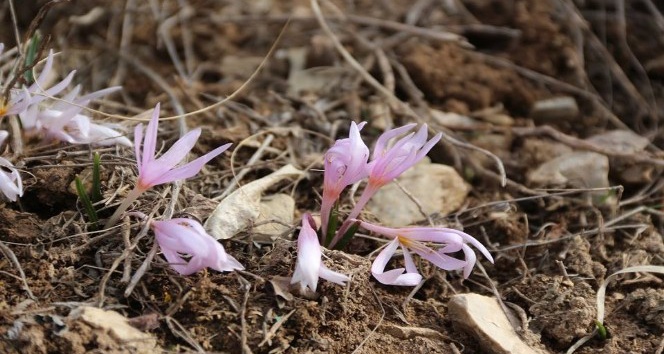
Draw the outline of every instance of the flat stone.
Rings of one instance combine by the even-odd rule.
[[[255,234],[254,239],[260,241],[272,241],[277,238],[282,234],[288,231],[293,223],[295,210],[295,201],[290,195],[281,193],[262,198],[260,206],[260,213],[255,222],[257,225],[252,230]]]
[[[452,167],[440,164],[431,163],[429,159],[425,158],[419,163],[408,170],[398,178],[399,183],[419,202],[424,212],[429,215],[435,213],[445,215],[458,209],[464,202],[470,189],[463,179]],[[384,226],[398,227],[410,225],[425,218],[416,205],[394,182],[380,189],[369,202],[367,207],[369,211],[378,217]]]
[[[116,345],[133,353],[151,353],[162,352],[158,346],[156,338],[149,333],[145,333],[130,325],[127,318],[115,311],[108,311],[98,308],[85,306],[73,310],[68,317],[69,322],[81,321],[85,323],[101,333],[95,336],[100,340],[100,338],[106,338],[116,342],[115,345],[107,344],[113,347]]]
[[[609,159],[604,155],[592,152],[570,152],[557,157],[542,164],[528,175],[528,180],[532,185],[541,186],[559,186],[568,184],[580,188],[600,188],[609,186],[608,176],[609,170]]]
[[[476,338],[481,344],[482,352],[501,354],[542,354],[547,352],[531,347],[522,340],[513,328],[498,302],[495,298],[488,297],[477,294],[459,294],[453,296],[448,303],[449,316],[455,324],[468,333]]]
[[[572,97],[565,96],[563,97],[558,97],[546,99],[535,102],[531,111],[530,116],[536,120],[548,122],[559,120],[569,120],[577,117],[579,113],[579,109],[576,100]]]

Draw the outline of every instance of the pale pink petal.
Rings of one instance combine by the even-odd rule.
[[[0,166],[11,171],[9,173],[1,169],[0,170],[0,189],[7,198],[12,201],[16,201],[18,197],[22,196],[23,194],[22,182],[20,174],[16,168],[7,160],[1,157],[0,158]]]
[[[468,246],[464,243],[462,247],[466,260],[466,264],[463,269],[464,269],[463,274],[464,278],[468,278],[470,275],[475,265],[476,261],[476,255],[474,251]]]
[[[304,291],[307,287],[315,292],[317,287],[322,253],[319,241],[315,232],[309,223],[305,214],[302,221],[302,226],[297,243],[297,259],[294,273],[291,279],[291,284],[299,283],[301,291]]]
[[[413,127],[417,125],[416,123],[411,123],[398,128],[393,129],[385,132],[379,136],[376,142],[373,153],[372,158],[374,160],[381,156],[385,151],[387,149],[387,145],[388,141],[408,131],[410,131]]]
[[[139,172],[139,176],[143,171],[143,166],[141,156],[142,143],[143,133],[143,124],[139,124],[135,127],[134,132],[134,142],[135,156],[137,163],[137,167]]]
[[[155,238],[170,265],[180,274],[187,275],[194,273],[208,267],[220,271],[230,271],[244,268],[236,259],[226,253],[222,245],[206,232],[200,223],[189,219],[179,218],[163,221],[153,221],[151,225],[155,233]],[[187,262],[181,255],[185,254],[191,256]]]
[[[150,182],[151,185],[155,185],[167,183],[192,177],[200,172],[203,166],[212,159],[227,150],[232,144],[229,143],[219,147],[208,153],[182,166],[173,169],[163,174]]]
[[[394,254],[399,244],[398,239],[395,239],[387,245],[383,251],[381,251],[374,261],[371,270],[372,274],[380,283],[388,285],[409,286],[415,286],[421,281],[422,277],[418,272],[411,272],[405,273],[405,268],[399,268],[387,271],[384,270],[387,264]],[[407,264],[409,267],[415,263],[411,264]]]
[[[144,169],[149,162],[153,161],[155,157],[156,143],[158,132],[158,128],[160,108],[160,104],[158,102],[154,109],[152,117],[147,126],[143,143],[142,160],[140,163],[142,164]]]
[[[169,150],[160,156],[156,161],[162,162],[167,165],[173,167],[183,160],[192,149],[195,145],[201,133],[201,128],[197,128],[190,131],[183,136],[174,143]]]
[[[331,282],[341,285],[345,285],[346,280],[347,281],[351,279],[348,276],[331,270],[321,263],[319,271],[319,277]]]

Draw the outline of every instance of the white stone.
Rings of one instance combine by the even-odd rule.
[[[609,161],[606,156],[592,152],[569,152],[544,163],[528,175],[528,179],[531,184],[539,186],[559,186],[567,184],[581,188],[600,188],[609,186],[608,176],[609,168]]]
[[[426,214],[438,213],[445,215],[456,210],[463,204],[470,188],[463,179],[452,167],[440,164],[431,163],[429,159],[425,158],[419,163],[408,170],[398,178],[399,183],[418,201]],[[369,211],[378,217],[383,225],[395,227],[406,226],[418,221],[425,219],[415,203],[395,184],[391,183],[381,188],[369,202],[367,207]]]
[[[449,316],[459,327],[476,338],[481,344],[482,348],[482,352],[501,354],[542,354],[547,352],[534,348],[528,345],[521,339],[513,328],[498,302],[495,298],[488,297],[477,294],[459,294],[453,296],[448,303]]]
[[[281,193],[264,198],[261,202],[260,207],[260,213],[255,222],[257,225],[252,230],[255,234],[254,239],[259,241],[264,240],[272,240],[290,229],[289,225],[293,224],[295,208],[295,201],[290,195]]]
[[[128,349],[131,348],[133,353],[151,353],[160,352],[156,339],[151,334],[145,333],[130,325],[127,318],[120,314],[114,311],[108,311],[93,307],[84,306],[76,309],[71,312],[69,316],[69,320],[81,320],[96,329],[109,334],[113,339],[117,340],[118,344]]]

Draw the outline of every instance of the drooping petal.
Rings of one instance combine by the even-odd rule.
[[[405,272],[407,269],[400,268],[384,271],[387,264],[394,254],[399,244],[398,239],[395,238],[381,251],[372,264],[371,270],[373,277],[383,284],[389,285],[408,286],[415,286],[421,281],[422,277],[418,272]],[[414,267],[414,263],[408,263],[412,262],[412,258],[408,259],[406,258],[407,267]]]
[[[317,287],[322,253],[320,244],[317,236],[307,219],[305,214],[302,221],[302,226],[297,243],[297,257],[295,270],[291,279],[291,284],[299,283],[301,291],[305,291],[307,287],[315,292]]]
[[[236,270],[244,268],[236,259],[226,253],[222,245],[206,232],[200,223],[189,219],[178,218],[164,221],[153,221],[151,225],[155,233],[155,238],[159,245],[162,252],[174,270],[183,275],[189,275],[208,267],[221,272]],[[183,258],[185,254],[191,256],[188,261]]]
[[[341,285],[345,285],[346,280],[347,281],[351,279],[348,276],[331,270],[321,263],[319,271],[319,277],[331,282]]]
[[[465,244],[464,243],[462,247],[466,260],[466,264],[463,269],[464,269],[463,273],[464,279],[467,279],[470,275],[475,265],[476,261],[476,257],[477,257],[475,253],[470,247]]]

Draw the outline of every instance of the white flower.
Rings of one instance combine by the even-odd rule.
[[[12,163],[0,156],[0,189],[7,198],[12,201],[16,201],[18,197],[23,195],[22,181],[19,173]],[[0,147],[4,142],[8,135],[8,131],[0,130]]]
[[[221,244],[206,232],[200,224],[193,220],[182,218],[161,221],[153,221],[151,227],[154,231],[156,239],[164,255],[174,270],[183,275],[189,275],[208,267],[221,272],[245,269],[235,258],[227,254]],[[191,257],[187,262],[181,255],[187,255]]]
[[[321,247],[316,233],[312,227],[309,214],[305,214],[302,219],[302,227],[298,239],[297,246],[298,244],[297,258],[295,270],[291,280],[291,284],[299,283],[302,293],[308,288],[315,292],[317,287],[318,279],[321,278],[340,285],[344,285],[350,278],[343,274],[331,270],[326,267],[321,260],[322,254]]]

